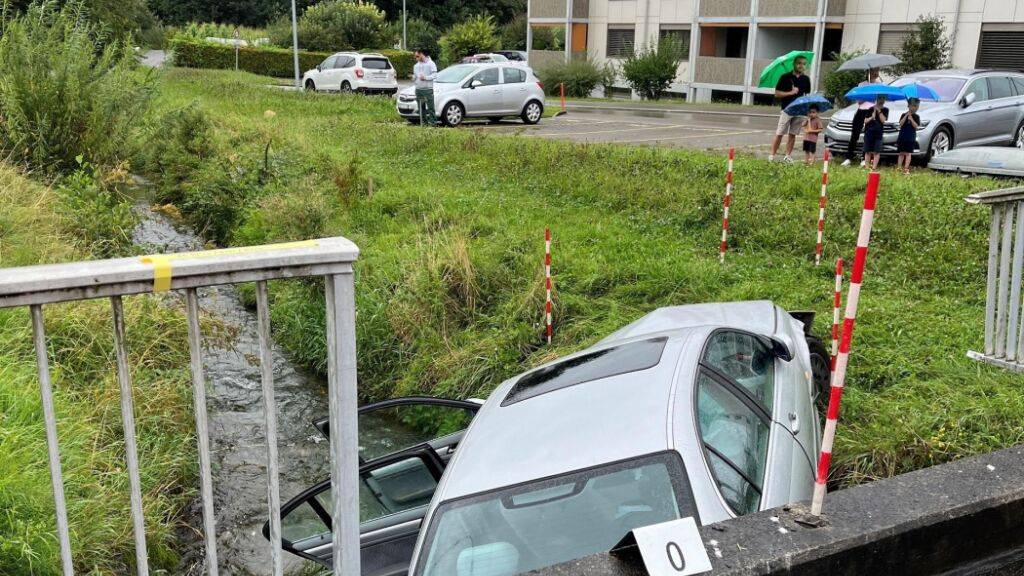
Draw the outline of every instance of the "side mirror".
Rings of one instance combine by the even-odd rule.
[[[317,65],[316,68],[317,71],[320,72],[322,71],[321,66],[322,65]]]
[[[471,89],[474,89],[478,87],[483,85],[482,81],[478,79],[475,79],[471,81],[470,86]]]
[[[777,338],[765,336],[758,336],[758,338],[770,351],[775,358],[788,362],[792,361],[793,356],[787,344],[781,340]]]
[[[966,108],[972,105],[976,101],[977,97],[976,93],[973,92],[966,95],[963,99],[962,103],[962,107]]]

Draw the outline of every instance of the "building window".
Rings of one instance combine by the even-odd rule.
[[[901,52],[904,42],[908,37],[914,26],[913,24],[899,24],[889,25],[883,24],[880,29],[877,53],[882,54],[897,55]]]
[[[681,47],[681,59],[688,59],[690,49],[691,33],[689,28],[680,26],[663,25],[660,29],[659,34],[659,41],[670,39],[674,41]]]
[[[634,54],[635,27],[631,26],[609,26],[607,36],[607,44],[606,55],[609,57],[626,57]]]
[[[985,24],[982,29],[979,45],[976,66],[982,68],[1011,69],[1015,70],[1024,69],[1024,25],[1016,24]]]

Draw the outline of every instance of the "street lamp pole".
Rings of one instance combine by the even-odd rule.
[[[407,21],[406,0],[403,0],[402,5],[402,24],[403,28],[402,37],[402,50],[408,50],[407,37]]]
[[[292,24],[293,46],[294,74],[296,90],[301,89],[301,85],[299,61],[298,50],[297,27],[297,17],[296,0],[291,0],[291,12]]]

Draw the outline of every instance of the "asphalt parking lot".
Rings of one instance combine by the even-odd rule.
[[[776,117],[761,113],[747,114],[704,110],[691,112],[648,110],[640,108],[614,110],[601,107],[574,107],[564,116],[544,118],[538,125],[527,126],[518,121],[507,120],[490,128],[494,130],[531,136],[581,142],[665,146],[707,150],[718,150],[732,147],[751,153],[766,154],[776,123]]]

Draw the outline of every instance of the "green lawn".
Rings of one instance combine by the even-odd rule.
[[[77,572],[94,574],[129,573],[134,560],[127,479],[109,303],[104,301],[44,306],[72,544]],[[191,430],[191,396],[187,371],[188,357],[184,322],[180,315],[159,305],[151,298],[126,299],[126,322],[134,386],[141,475],[151,567],[173,570],[176,564],[174,547],[181,508],[190,499],[195,456]],[[0,310],[0,575],[48,575],[61,573],[39,387],[28,309]],[[83,259],[88,256],[76,249],[75,224],[64,219],[55,207],[60,201],[50,189],[30,181],[4,164],[0,164],[0,267]]]
[[[490,133],[486,127],[451,130],[408,126],[394,115],[390,99],[290,93],[264,87],[265,78],[227,72],[170,70],[159,88],[159,107],[168,111],[195,103],[212,121],[211,142],[201,146],[186,138],[162,152],[164,170],[178,175],[161,193],[224,244],[246,244],[343,234],[362,247],[357,276],[360,393],[364,400],[416,393],[464,397],[484,395],[507,376],[587,345],[657,307],[699,302],[770,298],[786,308],[817,310],[816,333],[826,334],[831,320],[832,264],[839,254],[852,259],[866,173],[855,169],[835,169],[830,188],[825,266],[812,266],[820,169],[771,164],[749,157],[738,158],[729,256],[724,266],[717,261],[725,157],[684,150],[573,144]],[[967,360],[966,349],[981,346],[987,228],[986,210],[964,204],[964,195],[1006,183],[919,172],[909,178],[885,170],[835,455],[835,477],[843,485],[893,474],[1021,442],[1024,395],[1017,376]],[[325,362],[321,286],[295,282],[272,286],[276,338],[300,361],[322,372]],[[543,227],[552,227],[557,304],[554,345],[541,346]]]

